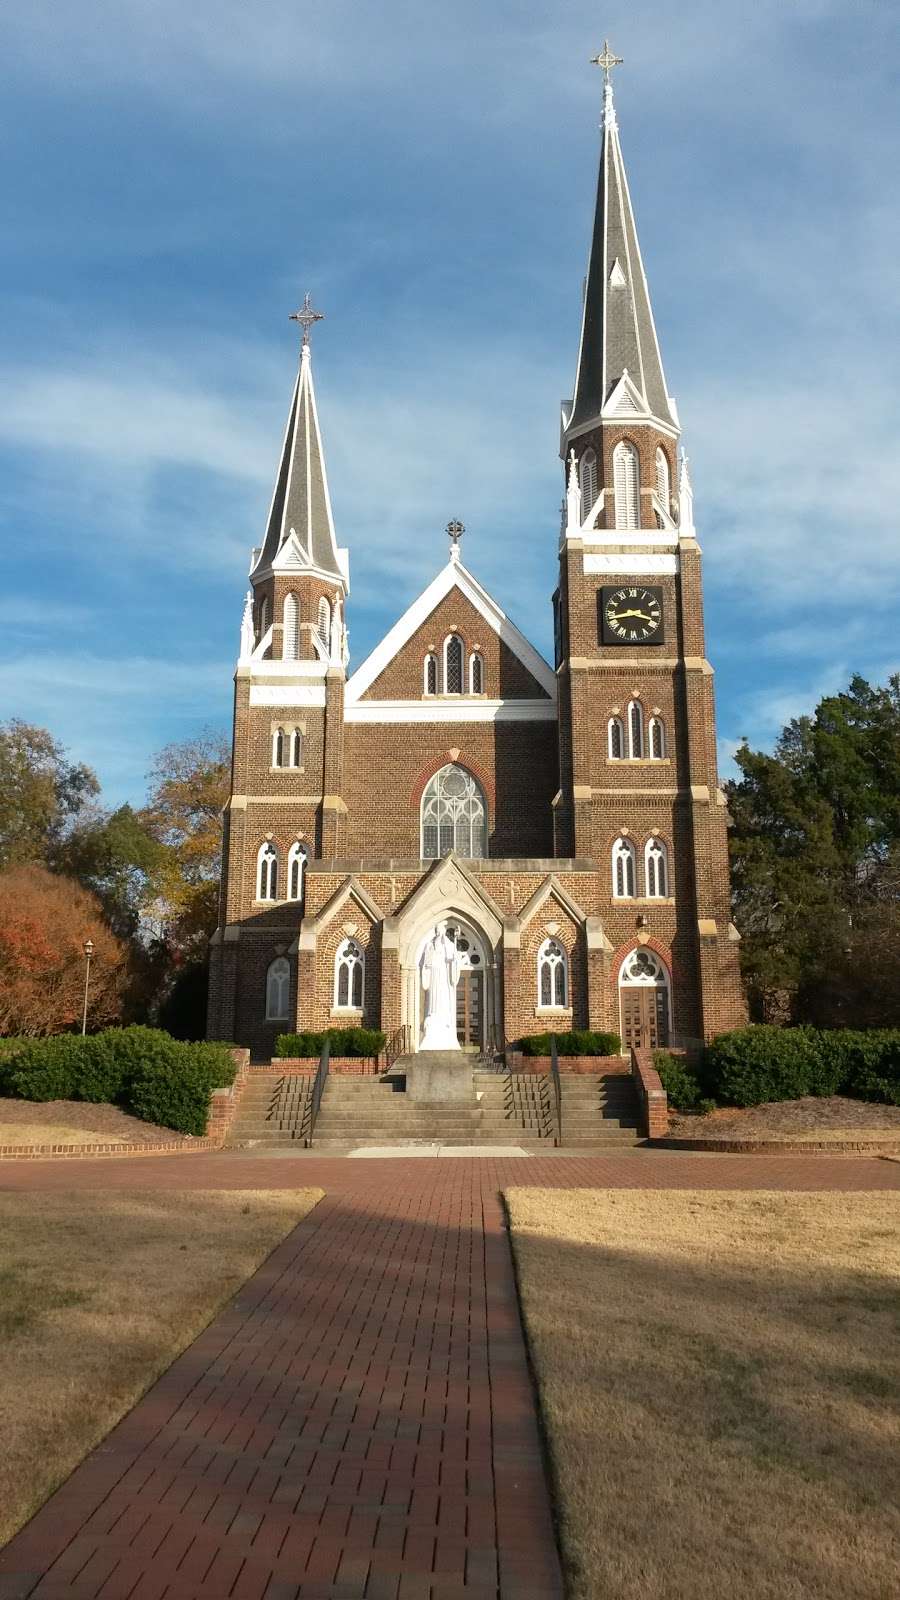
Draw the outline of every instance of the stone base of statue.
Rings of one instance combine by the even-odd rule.
[[[425,1019],[419,1051],[457,1051],[461,1048],[458,1040],[455,1015],[451,1018],[445,1018],[438,1014],[433,1014]]]
[[[409,1101],[420,1104],[445,1104],[449,1102],[476,1104],[473,1069],[468,1058],[458,1048],[454,1051],[421,1051],[406,1063],[406,1096]]]

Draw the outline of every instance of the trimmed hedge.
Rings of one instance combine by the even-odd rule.
[[[519,1041],[519,1048],[525,1056],[549,1056],[551,1052],[551,1038],[556,1038],[558,1056],[610,1056],[620,1053],[621,1041],[617,1034],[583,1030],[567,1032],[538,1034],[525,1037]]]
[[[703,1099],[703,1087],[697,1075],[683,1058],[678,1057],[665,1050],[653,1051],[653,1062],[669,1101],[678,1111],[691,1111],[699,1108]]]
[[[275,1058],[317,1058],[321,1056],[326,1036],[330,1039],[330,1054],[336,1057],[377,1057],[385,1047],[386,1035],[381,1030],[359,1027],[333,1028],[323,1032],[290,1033],[277,1036],[275,1043]]]
[[[211,1090],[232,1083],[235,1070],[230,1045],[179,1042],[161,1030],[138,1026],[105,1030],[92,1036],[65,1034],[39,1040],[19,1041],[21,1047],[4,1063],[1,1086],[5,1094],[32,1101],[75,1100],[117,1104],[139,1118],[186,1133],[198,1135],[205,1133]]]
[[[767,1102],[842,1093],[859,1098],[900,1104],[900,1030],[819,1030],[808,1026],[781,1028],[769,1025],[753,1025],[720,1035],[706,1050],[703,1067],[704,1086],[722,1103],[745,1107]]]

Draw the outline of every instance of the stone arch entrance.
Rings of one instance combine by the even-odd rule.
[[[461,950],[463,973],[478,974],[477,979],[466,978],[462,996],[458,995],[464,1034],[468,1030],[470,1048],[488,1044],[503,1022],[503,913],[464,864],[451,855],[435,863],[398,916],[395,924],[400,983],[400,1021],[408,1031],[409,1049],[419,1050],[423,1021],[420,963],[425,944],[440,923],[450,924],[467,946]]]
[[[662,1048],[670,1044],[671,1026],[671,989],[668,970],[658,954],[644,946],[639,946],[627,954],[621,964],[618,981],[621,1039],[624,1048]]]

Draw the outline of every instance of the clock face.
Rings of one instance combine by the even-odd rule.
[[[659,586],[647,587],[640,585],[628,585],[620,587],[603,587],[600,592],[601,632],[603,644],[632,645],[658,644],[664,642],[663,591]]]

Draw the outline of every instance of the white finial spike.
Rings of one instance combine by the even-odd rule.
[[[696,537],[693,513],[693,492],[689,468],[689,463],[685,452],[682,447],[680,459],[679,480],[679,533],[681,537]]]
[[[603,121],[603,128],[609,130],[616,130],[617,126],[610,73],[613,68],[622,63],[623,58],[616,56],[609,46],[608,40],[605,40],[603,50],[595,57],[591,59],[591,63],[601,68],[604,74]]]
[[[253,620],[253,591],[248,589],[246,597],[241,621],[240,636],[240,660],[246,660],[252,656],[255,643]]]
[[[567,484],[566,503],[566,534],[573,537],[580,535],[582,518],[581,495],[575,453],[572,447],[569,454],[568,463],[569,467]]]

